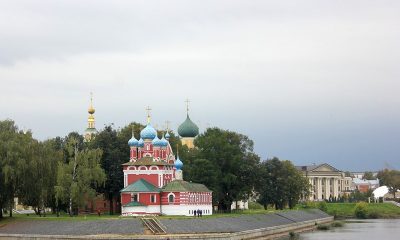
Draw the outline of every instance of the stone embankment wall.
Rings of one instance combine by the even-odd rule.
[[[25,231],[11,231],[5,227],[5,229],[0,228],[0,239],[9,239],[14,240],[28,239],[45,240],[54,239],[58,240],[85,239],[172,239],[212,239],[219,240],[260,239],[273,239],[282,236],[286,236],[291,232],[299,232],[314,229],[317,224],[332,222],[334,218],[319,210],[314,209],[312,210],[289,211],[267,214],[260,214],[244,215],[232,217],[208,218],[172,219],[162,219],[161,222],[167,229],[167,235],[138,235],[144,232],[144,228],[138,224],[139,219],[121,220],[110,220],[112,227],[104,228],[106,223],[102,221],[103,228],[90,231],[90,228],[96,229],[92,222],[82,222],[80,227],[78,228],[71,228],[71,233],[64,231],[62,235],[44,231],[34,231],[35,225],[29,232]],[[130,225],[132,229],[130,235],[126,225]],[[80,228],[84,228],[87,230],[79,234]],[[92,224],[93,226],[85,228],[85,224]],[[40,224],[45,224],[50,221],[40,221]],[[59,228],[68,229],[68,226],[60,226]],[[58,221],[51,224],[60,224]],[[69,224],[68,221],[61,224]]]

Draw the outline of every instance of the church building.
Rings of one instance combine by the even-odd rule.
[[[169,135],[168,131],[159,138],[156,130],[150,125],[150,116],[148,112],[147,125],[140,133],[140,138],[137,140],[132,132],[132,137],[128,142],[130,149],[130,158],[129,162],[123,164],[124,180],[124,187],[121,191],[121,210],[122,216],[155,215],[180,215],[193,216],[195,211],[201,210],[203,215],[212,215],[212,192],[205,186],[201,184],[184,181],[182,168],[183,164],[179,157],[174,155],[172,148],[169,142]],[[189,116],[188,114],[186,121],[181,125],[184,133],[181,137],[185,137],[194,138],[198,133],[198,129],[190,134],[186,135],[187,130]]]

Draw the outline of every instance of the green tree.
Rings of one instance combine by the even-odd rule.
[[[287,201],[289,208],[292,209],[299,201],[302,197],[305,197],[309,195],[310,190],[310,186],[309,182],[307,178],[303,176],[302,172],[296,169],[294,165],[289,161],[285,160],[286,161],[282,161],[283,167],[284,176],[286,176],[286,183],[284,187],[285,191],[285,198]]]
[[[105,174],[100,164],[102,152],[100,149],[87,149],[79,150],[78,147],[79,142],[75,137],[70,137],[66,143],[66,147],[69,158],[66,163],[58,163],[57,182],[55,189],[57,204],[62,203],[68,203],[70,216],[73,216],[73,208],[76,207],[82,206],[85,200],[93,198],[95,194],[95,187],[105,182]]]
[[[0,209],[9,208],[10,218],[12,215],[12,208],[14,204],[14,197],[17,196],[17,192],[21,184],[21,178],[24,173],[25,164],[29,155],[27,155],[25,150],[32,136],[30,132],[24,133],[23,131],[19,131],[13,120],[6,120],[4,121],[0,121],[0,186],[1,189],[0,194]],[[2,211],[0,211],[0,217],[2,217]]]
[[[185,152],[190,159],[184,159],[184,164],[189,163],[183,168],[190,173],[188,180],[196,179],[199,183],[214,182],[208,186],[213,192],[214,199],[220,210],[229,210],[233,201],[240,200],[245,196],[249,196],[254,188],[254,181],[244,182],[248,178],[250,167],[257,164],[259,159],[253,152],[253,142],[246,136],[238,133],[217,128],[210,128],[196,138],[194,143],[197,149],[192,151]],[[212,172],[210,177],[203,174],[202,178],[200,171],[204,172],[205,168],[199,165],[204,159],[208,160],[207,164],[213,168],[206,170]],[[199,159],[203,159],[201,162]]]
[[[364,173],[363,178],[363,179],[368,180],[374,180],[377,178],[375,177],[374,177],[372,172],[368,171]]]
[[[29,155],[28,161],[25,163],[23,171],[24,173],[21,177],[21,181],[22,183],[18,190],[19,200],[25,205],[32,206],[37,213],[41,213],[40,209],[44,210],[47,207],[55,208],[54,187],[56,181],[57,167],[59,162],[62,162],[62,152],[55,150],[54,140],[48,140],[44,142],[39,142],[33,139],[26,146],[26,150],[25,154]]]
[[[301,197],[306,197],[309,193],[309,184],[307,178],[303,176],[301,172],[295,168],[293,164],[288,160],[282,161],[275,157],[274,158],[261,163],[260,168],[260,175],[259,182],[256,189],[260,196],[258,201],[266,208],[268,204],[273,204],[276,209],[283,209],[287,204],[291,209],[296,205]]]
[[[394,198],[397,196],[395,196],[396,192],[400,189],[400,171],[396,170],[393,170],[385,169],[378,172],[377,177],[380,181],[380,185],[384,185],[388,187],[390,193],[392,193]]]
[[[105,184],[97,187],[97,192],[104,194],[106,199],[109,201],[110,210],[110,214],[114,214],[113,203],[114,199],[118,199],[119,195],[119,191],[123,188],[123,177],[122,164],[129,161],[129,147],[127,143],[131,137],[133,129],[137,139],[142,125],[136,123],[132,123],[119,131],[113,129],[111,125],[107,126],[97,134],[95,139],[91,143],[91,148],[97,148],[102,150],[101,165],[105,172],[106,176]]]

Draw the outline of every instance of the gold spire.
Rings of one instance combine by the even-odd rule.
[[[88,117],[88,126],[85,132],[84,140],[87,142],[91,141],[96,133],[97,132],[95,126],[95,118],[93,114],[95,113],[95,110],[93,106],[93,94],[91,91],[90,96],[90,105],[88,109],[89,116]]]
[[[151,117],[150,116],[150,111],[152,110],[149,106],[146,108],[147,114],[147,124],[150,124]]]
[[[94,114],[95,113],[95,109],[93,107],[93,94],[91,91],[90,96],[90,106],[88,110],[89,115],[90,114]]]
[[[88,117],[88,128],[93,129],[95,128],[95,118],[93,114],[95,113],[95,109],[93,107],[93,94],[91,91],[90,96],[90,106],[88,110],[88,112],[90,115]]]

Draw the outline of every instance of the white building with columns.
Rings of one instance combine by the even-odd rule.
[[[302,171],[304,175],[309,179],[310,187],[310,194],[307,200],[315,201],[319,201],[338,198],[346,194],[350,193],[352,180],[351,177],[346,177],[345,173],[333,167],[328,164],[324,163],[319,165],[301,166],[297,166],[297,169]]]

